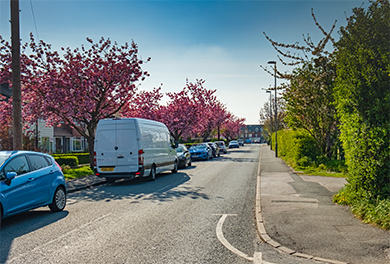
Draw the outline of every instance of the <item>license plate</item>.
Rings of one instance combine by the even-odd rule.
[[[192,154],[191,156],[194,158],[197,158],[199,156],[197,155]]]
[[[114,168],[113,167],[110,167],[106,168],[101,168],[101,171],[114,171]]]

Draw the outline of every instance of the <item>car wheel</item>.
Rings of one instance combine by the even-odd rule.
[[[178,170],[178,165],[177,161],[175,161],[173,171],[172,169],[172,173],[176,173]]]
[[[54,194],[53,200],[49,207],[52,212],[57,212],[61,211],[65,208],[66,202],[66,193],[64,188],[60,186],[60,187],[57,188]]]
[[[193,165],[192,164],[192,159],[189,159],[188,167],[189,166]]]
[[[148,178],[150,181],[154,181],[156,178],[156,169],[154,165],[153,164],[149,175]]]

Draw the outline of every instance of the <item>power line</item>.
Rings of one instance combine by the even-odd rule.
[[[37,36],[38,41],[40,44],[40,40],[38,32],[37,25],[35,17],[35,15],[33,7],[32,0],[30,0],[30,3],[32,14],[33,19],[34,23]]]

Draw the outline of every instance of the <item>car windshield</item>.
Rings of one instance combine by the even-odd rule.
[[[178,146],[180,147],[176,148],[176,152],[184,152],[184,150],[182,146]]]
[[[233,144],[237,144],[237,141],[232,141],[229,143]]]
[[[4,161],[8,159],[11,154],[11,152],[0,152],[0,167],[4,162]]]

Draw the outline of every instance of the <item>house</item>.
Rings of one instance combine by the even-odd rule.
[[[239,134],[239,138],[244,139],[244,141],[249,140],[253,143],[256,141],[260,142],[264,141],[263,129],[263,125],[245,125],[241,127]]]
[[[69,125],[61,124],[57,127],[47,126],[45,120],[38,120],[35,124],[31,124],[27,134],[29,135],[30,139],[35,138],[36,148],[43,152],[50,153],[61,153],[81,151],[88,149],[88,145],[86,141],[75,129],[70,127]],[[6,99],[12,97],[12,89],[6,84],[0,84],[0,94],[6,97]]]

